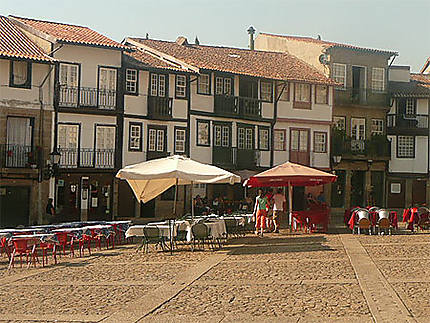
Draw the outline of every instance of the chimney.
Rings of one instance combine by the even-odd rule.
[[[188,44],[187,38],[183,36],[178,36],[176,40],[176,42],[177,44],[187,46]]]
[[[254,35],[256,30],[255,30],[253,26],[250,26],[247,31],[250,37],[249,42],[249,46],[250,50],[254,50]]]
[[[195,45],[200,45],[200,42],[197,36],[196,35],[195,41]]]
[[[146,34],[145,38],[148,39],[149,39],[149,33],[146,33]]]

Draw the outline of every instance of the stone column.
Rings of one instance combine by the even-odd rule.
[[[114,220],[118,215],[118,208],[119,190],[119,179],[115,178],[114,178],[113,182],[112,195],[113,202],[112,203],[112,220]]]

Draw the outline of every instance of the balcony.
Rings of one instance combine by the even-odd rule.
[[[172,117],[172,109],[173,99],[168,97],[150,96],[148,96],[148,115],[150,118],[159,119],[164,119],[162,120],[171,119]]]
[[[248,169],[250,170],[255,169],[260,166],[260,151],[256,150],[251,150],[239,149],[235,147],[213,147],[213,155],[212,160],[213,164],[220,167],[224,167],[230,169]]]
[[[32,146],[19,145],[11,144],[4,144],[0,146],[0,168],[37,168],[37,159],[34,151]]]
[[[105,90],[94,88],[83,87],[79,88],[78,87],[60,86],[59,91],[59,106],[65,108],[94,108],[104,110],[115,110],[116,106],[116,100],[117,98],[116,91],[112,90]]]
[[[83,148],[79,149],[71,148],[59,148],[58,150],[61,155],[59,165],[60,168],[95,168],[110,169],[114,168],[115,164],[115,149],[101,149]]]
[[[389,105],[389,97],[385,91],[381,92],[370,89],[362,88],[339,88],[335,90],[335,96],[334,101],[335,105],[355,105],[372,106],[376,106],[385,107]]]
[[[257,118],[261,118],[261,102],[263,101],[253,98],[236,96],[222,95],[215,95],[214,106],[214,112],[221,115],[226,116],[237,116]]]
[[[380,135],[374,136],[370,139],[366,140],[356,140],[349,137],[344,137],[344,138],[333,136],[332,139],[332,144],[331,151],[332,155],[341,155],[345,159],[365,159],[386,160],[390,159],[391,155],[391,142],[385,137],[387,136]]]
[[[420,114],[387,114],[387,130],[388,134],[428,135],[429,125],[429,120],[428,115]]]

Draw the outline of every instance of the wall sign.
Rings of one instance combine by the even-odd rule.
[[[391,193],[393,194],[397,194],[401,193],[401,183],[391,183]]]

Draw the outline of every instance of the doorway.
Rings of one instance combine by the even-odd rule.
[[[308,129],[301,129],[291,128],[290,133],[290,154],[289,161],[292,162],[307,166],[310,166],[310,142],[309,138],[310,130]]]
[[[27,226],[29,223],[29,214],[30,192],[30,187],[12,186],[6,186],[4,187],[0,187],[0,227],[15,227],[19,225]]]
[[[351,181],[351,196],[350,203],[351,207],[360,206],[364,207],[364,198],[365,176],[365,171],[362,171],[352,170]]]
[[[362,104],[366,103],[366,68],[361,66],[352,66],[352,99],[353,103]]]
[[[426,203],[426,180],[413,180],[412,187],[412,204],[415,205],[422,205]]]

